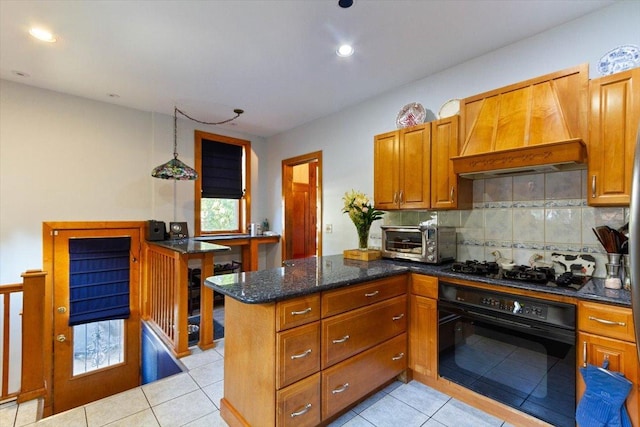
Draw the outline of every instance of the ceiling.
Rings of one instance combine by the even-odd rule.
[[[0,78],[137,109],[172,115],[174,106],[202,121],[220,121],[233,116],[233,109],[240,108],[246,111],[238,120],[222,126],[239,132],[268,137],[362,102],[367,99],[544,31],[611,4],[614,0],[510,0],[356,0],[350,9],[339,8],[336,0],[290,0],[68,1],[0,0]],[[27,34],[31,26],[42,26],[57,35],[57,43],[40,42]],[[338,44],[352,43],[356,52],[351,58],[340,58],[335,54]]]

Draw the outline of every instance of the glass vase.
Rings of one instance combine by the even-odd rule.
[[[368,249],[368,242],[369,238],[370,224],[365,224],[367,225],[362,225],[358,227],[355,228],[357,228],[358,236],[358,249],[362,251],[367,251]]]

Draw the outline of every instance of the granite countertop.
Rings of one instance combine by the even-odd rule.
[[[193,240],[205,242],[213,241],[228,240],[254,239],[263,239],[277,237],[279,239],[280,235],[276,233],[268,232],[271,234],[267,234],[257,235],[253,236],[249,234],[223,234],[215,235],[201,236],[193,238]]]
[[[205,253],[209,252],[230,251],[230,247],[202,241],[192,238],[185,239],[157,241],[149,241],[148,243],[172,250],[173,250],[182,254]]]
[[[237,273],[208,277],[205,281],[206,285],[218,292],[242,302],[252,304],[279,301],[341,287],[409,272],[413,272],[443,278],[447,277],[502,286],[506,288],[534,290],[547,293],[574,297],[578,299],[617,304],[623,306],[631,306],[630,291],[605,289],[603,279],[593,278],[578,291],[561,287],[551,287],[514,281],[478,277],[447,271],[450,265],[434,265],[392,260],[362,261],[344,259],[342,255],[317,257],[286,261],[283,267],[252,272]]]

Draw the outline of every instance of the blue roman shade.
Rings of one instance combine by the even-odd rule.
[[[201,197],[208,198],[241,199],[244,193],[243,186],[243,174],[242,167],[243,147],[238,145],[222,143],[203,139],[202,141],[201,154],[202,158],[201,185],[202,190]]]
[[[105,320],[122,319],[128,318],[130,314],[129,296],[130,280],[130,257],[131,237],[118,237],[116,238],[81,238],[69,240],[69,251],[70,263],[69,286],[70,311],[69,326]]]

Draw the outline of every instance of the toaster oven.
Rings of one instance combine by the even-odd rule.
[[[382,256],[386,258],[411,260],[426,263],[437,264],[456,259],[456,234],[455,227],[427,226],[381,226],[382,232]]]

